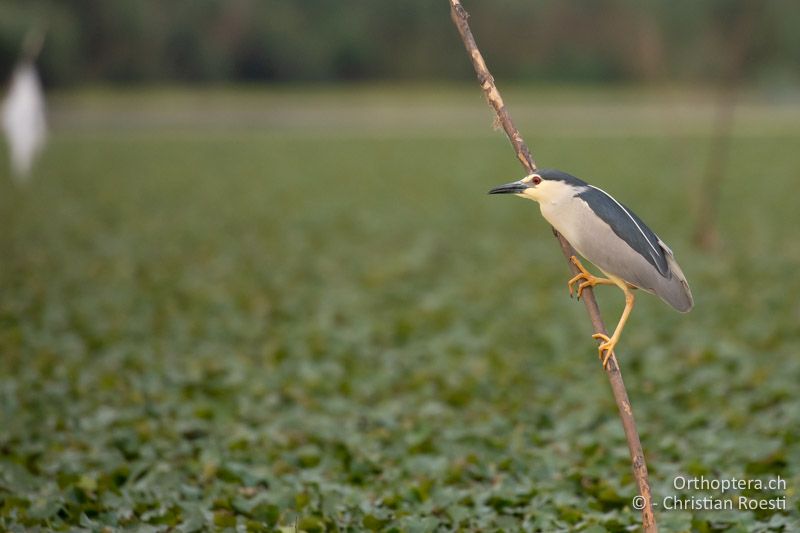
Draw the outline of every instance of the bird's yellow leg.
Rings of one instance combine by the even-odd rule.
[[[572,255],[569,260],[581,271],[567,282],[570,295],[571,298],[573,294],[573,285],[580,281],[582,281],[577,288],[577,298],[580,299],[584,289],[598,285],[614,285],[616,283],[610,279],[597,277],[590,273],[580,262],[575,255]]]
[[[619,340],[620,336],[634,306],[634,295],[628,284],[621,280],[612,280],[621,288],[625,294],[625,307],[622,313],[621,317],[613,334],[610,338],[606,335],[601,333],[596,333],[591,337],[604,341],[598,346],[599,356],[602,360],[603,368],[605,369],[609,359],[613,353],[614,348]]]

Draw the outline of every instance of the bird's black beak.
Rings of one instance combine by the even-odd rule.
[[[514,182],[505,184],[494,188],[489,191],[488,194],[513,194],[520,193],[529,188],[529,185],[520,180]]]

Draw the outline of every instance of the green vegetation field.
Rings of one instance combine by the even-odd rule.
[[[30,186],[21,189],[0,173],[0,530],[183,531],[230,529],[253,531],[635,531],[641,517],[630,505],[636,490],[622,430],[583,307],[566,295],[567,266],[534,203],[484,194],[490,187],[520,177],[520,169],[475,86],[460,88],[177,92],[88,92],[54,95],[52,140]],[[608,190],[637,211],[674,250],[692,286],[697,308],[682,316],[651,296],[641,295],[618,352],[646,452],[662,531],[797,531],[800,482],[800,240],[797,235],[800,168],[800,107],[796,101],[747,96],[738,116],[728,175],[721,196],[720,247],[708,254],[689,246],[699,181],[705,169],[713,111],[706,93],[518,89],[504,95],[540,165],[566,169]],[[755,498],[785,497],[786,510],[681,511],[662,508],[666,496],[726,499],[740,494],[674,489],[675,476],[787,480],[785,490],[743,492]],[[610,324],[623,304],[618,290],[599,288],[599,301]]]

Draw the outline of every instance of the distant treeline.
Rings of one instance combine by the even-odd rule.
[[[50,86],[100,82],[243,81],[281,82],[377,79],[466,79],[472,75],[449,15],[447,0],[1,0],[0,5],[0,69],[4,80],[15,62],[26,30],[36,25],[47,27],[47,39],[40,61],[45,80]],[[590,82],[620,81],[711,80],[735,74],[752,79],[797,80],[800,57],[800,3],[796,0],[465,0],[476,36],[496,75],[511,80],[585,81]]]

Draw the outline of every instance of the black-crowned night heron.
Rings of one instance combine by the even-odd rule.
[[[574,248],[579,254],[599,268],[607,278],[599,278],[589,273],[574,255],[571,260],[581,272],[567,282],[571,296],[573,292],[573,285],[580,282],[577,288],[578,299],[585,288],[597,285],[617,285],[625,294],[625,307],[618,324],[611,337],[596,332],[592,337],[604,341],[597,347],[605,368],[634,305],[633,288],[639,288],[656,295],[680,312],[688,312],[693,306],[693,299],[687,282],[669,247],[629,209],[604,191],[562,171],[550,169],[540,169],[520,180],[494,188],[489,194],[511,194],[538,201],[543,216]]]

